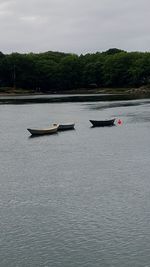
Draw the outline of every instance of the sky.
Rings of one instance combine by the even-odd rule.
[[[110,48],[115,48],[122,49],[126,51],[150,51],[150,29],[149,24],[150,0],[0,0],[0,51],[6,54],[14,52],[25,53],[31,52],[40,53],[38,52],[53,51],[66,52],[78,54],[82,54],[100,52],[108,50]]]

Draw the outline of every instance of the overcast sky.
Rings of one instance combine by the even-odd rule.
[[[119,48],[128,51],[150,51],[150,18],[150,0],[0,0],[0,49],[3,53],[20,52],[32,52],[55,51],[68,52],[80,54],[91,53],[98,51],[104,51],[110,48]]]

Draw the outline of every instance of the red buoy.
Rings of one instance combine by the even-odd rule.
[[[122,124],[122,120],[120,118],[118,121],[119,126],[120,125]]]

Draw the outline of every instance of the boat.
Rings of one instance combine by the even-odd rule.
[[[75,123],[66,123],[64,124],[59,124],[58,129],[58,131],[70,130],[74,129]],[[54,123],[53,126],[54,124],[54,126],[58,124]]]
[[[56,133],[58,129],[59,125],[57,124],[54,125],[48,128],[38,129],[33,129],[29,128],[27,129],[30,133],[32,135],[43,135]]]
[[[90,120],[91,124],[92,122],[93,127],[100,127],[109,126],[113,126],[115,121],[115,119],[110,119],[112,120]]]

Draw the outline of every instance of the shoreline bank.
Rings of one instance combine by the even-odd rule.
[[[0,96],[33,96],[56,95],[75,95],[84,94],[82,95],[91,94],[104,94],[117,95],[115,94],[122,95],[138,95],[136,96],[150,95],[150,87],[146,86],[141,86],[143,87],[135,88],[103,88],[87,89],[83,88],[79,89],[67,90],[68,91],[62,90],[57,91],[55,90],[44,92],[39,92],[30,90],[26,90],[18,88],[14,89],[15,88],[0,88]]]

